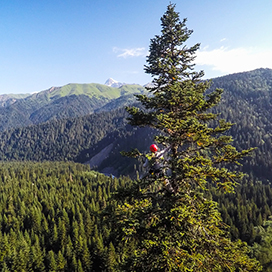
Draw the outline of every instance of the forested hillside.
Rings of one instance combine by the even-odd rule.
[[[239,73],[218,78],[213,80],[212,88],[223,88],[224,92],[222,96],[222,101],[216,109],[220,114],[220,118],[226,119],[234,124],[229,133],[234,137],[234,145],[240,149],[252,147],[257,147],[252,158],[248,158],[243,161],[244,166],[243,171],[250,173],[254,176],[265,181],[271,181],[270,172],[272,165],[272,139],[271,141],[272,133],[272,69],[258,69],[250,72]]]
[[[48,160],[52,161],[75,160],[79,157],[82,152],[90,148],[107,135],[121,128],[124,129],[126,122],[124,108],[110,112],[103,112],[98,114],[88,115],[83,117],[53,121],[38,125],[21,128],[11,129],[0,134],[1,149],[0,154],[1,160],[28,160],[39,161]],[[85,158],[89,158],[87,154]]]

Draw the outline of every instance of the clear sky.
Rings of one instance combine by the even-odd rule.
[[[118,81],[129,83],[145,84],[151,80],[150,76],[145,74],[143,70],[151,38],[160,33],[160,19],[170,1],[161,0],[17,0],[0,0],[0,94],[15,93],[29,93],[41,91],[54,86],[60,86],[70,83],[103,83],[110,77]],[[211,78],[223,75],[251,70],[258,68],[272,68],[272,0],[177,0],[171,2],[176,4],[176,9],[180,14],[180,19],[187,18],[187,27],[194,31],[187,44],[192,45],[199,42],[201,46],[196,59],[196,70],[204,69],[206,78]]]

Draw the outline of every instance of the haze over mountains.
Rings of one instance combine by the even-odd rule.
[[[0,112],[0,160],[33,160],[37,161],[50,160],[70,160],[84,163],[88,162],[96,169],[102,172],[107,172],[116,175],[135,173],[134,166],[135,161],[130,161],[120,155],[120,151],[136,147],[143,151],[147,150],[154,134],[151,130],[144,128],[132,128],[126,124],[126,113],[123,107],[136,102],[134,95],[148,92],[144,87],[137,85],[122,85],[118,87],[111,87],[104,85],[103,84],[70,84],[60,87],[53,87],[47,90],[27,96],[10,97],[11,100],[2,98]],[[272,69],[258,69],[249,72],[234,74],[213,79],[212,89],[222,87],[225,91],[222,97],[222,101],[215,111],[221,113],[219,117],[235,123],[230,132],[234,139],[234,144],[239,148],[258,147],[253,156],[244,160],[243,170],[255,178],[270,181],[270,170],[272,166],[272,143],[271,139],[272,133]],[[108,85],[120,84],[113,80],[109,80]]]

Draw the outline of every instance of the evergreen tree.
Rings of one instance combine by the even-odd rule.
[[[52,250],[48,252],[47,255],[48,268],[47,271],[53,272],[57,270],[57,264],[55,259],[55,255],[53,251]]]
[[[65,271],[66,263],[66,261],[64,257],[61,252],[61,251],[58,252],[57,263],[57,271]]]
[[[112,218],[112,227],[115,232],[114,248],[120,253],[121,270],[132,271],[260,271],[260,266],[254,259],[250,259],[247,254],[248,246],[240,241],[232,242],[229,238],[217,208],[216,203],[205,198],[203,194],[208,182],[227,192],[231,192],[237,181],[243,174],[225,168],[227,163],[238,163],[241,158],[249,153],[252,149],[239,152],[231,145],[232,138],[221,133],[230,129],[231,124],[223,120],[219,120],[218,125],[213,125],[218,116],[208,111],[219,103],[222,92],[220,88],[207,94],[211,82],[200,81],[204,72],[194,72],[192,63],[200,44],[188,48],[185,44],[192,32],[186,28],[186,19],[180,22],[179,15],[175,10],[175,5],[170,4],[161,19],[162,33],[151,40],[150,51],[145,68],[146,73],[151,74],[153,78],[153,86],[149,89],[151,96],[137,95],[137,100],[143,104],[143,110],[135,107],[126,108],[130,114],[129,121],[132,126],[147,126],[155,129],[160,133],[154,139],[161,148],[169,148],[169,158],[162,160],[162,170],[160,176],[150,174],[140,179],[127,189],[119,190],[115,197],[119,205],[111,207],[116,210]],[[126,155],[137,157],[141,155],[139,151],[135,150]],[[115,241],[123,241],[118,246]]]
[[[2,266],[1,272],[10,272],[10,271],[5,261]]]
[[[263,225],[264,226],[260,226],[256,227],[257,236],[256,237],[256,241],[252,247],[252,253],[260,262],[263,265],[264,271],[272,271],[272,224],[271,217],[269,217],[269,220],[265,221]]]
[[[117,262],[116,261],[116,254],[115,249],[112,243],[110,243],[108,250],[108,255],[107,259],[108,265],[108,271],[113,272],[117,271],[115,267],[116,267]]]
[[[75,271],[80,272],[84,272],[83,268],[82,267],[81,261],[79,260],[78,259],[78,263],[77,270]]]
[[[30,257],[33,265],[33,270],[34,272],[38,271],[41,272],[45,271],[44,259],[44,255],[39,245],[38,238],[37,241],[31,248],[31,253]]]

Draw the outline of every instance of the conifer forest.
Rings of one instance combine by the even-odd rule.
[[[107,272],[127,271],[190,272],[201,272],[272,271],[272,225],[271,144],[272,127],[268,117],[271,105],[272,71],[265,69],[209,80],[203,80],[204,72],[194,70],[194,60],[200,44],[188,46],[192,31],[186,27],[187,19],[181,19],[174,4],[169,4],[161,19],[161,33],[152,37],[144,71],[152,77],[152,83],[144,88],[122,86],[122,97],[114,96],[112,101],[105,95],[101,101],[98,97],[75,96],[56,102],[65,112],[63,117],[53,105],[44,105],[50,98],[45,96],[38,99],[45,109],[35,114],[18,114],[23,107],[37,107],[33,98],[1,108],[3,123],[0,134],[0,271],[44,272],[48,271]],[[14,111],[29,125],[12,125],[8,118]],[[83,107],[90,99],[92,105],[88,109]],[[156,150],[146,150],[152,142]],[[137,92],[132,99],[131,93],[135,88]],[[37,123],[28,123],[31,118]]]

